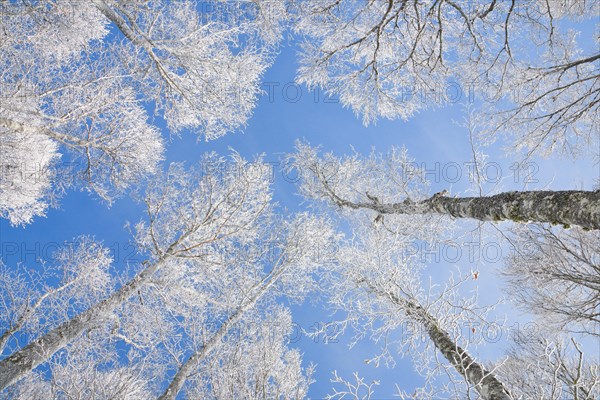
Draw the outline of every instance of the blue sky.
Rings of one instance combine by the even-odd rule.
[[[276,165],[284,154],[293,151],[295,139],[304,139],[314,145],[321,144],[324,150],[342,154],[350,152],[351,146],[360,153],[368,153],[372,148],[384,152],[394,145],[407,147],[411,155],[431,171],[432,192],[450,188],[454,194],[468,187],[466,162],[472,161],[467,132],[453,122],[464,117],[464,106],[458,103],[441,109],[425,111],[406,122],[381,120],[376,124],[365,128],[351,110],[343,108],[335,98],[326,98],[322,92],[311,91],[293,84],[296,66],[296,48],[289,44],[282,48],[273,67],[265,74],[263,89],[273,91],[262,96],[244,132],[231,134],[211,142],[197,141],[197,135],[187,131],[180,137],[173,137],[168,145],[167,162],[184,161],[189,165],[197,161],[204,152],[213,150],[224,155],[232,148],[249,158],[264,152],[266,160]],[[24,228],[11,227],[6,220],[0,221],[0,237],[2,261],[11,267],[20,263],[32,267],[41,259],[49,259],[58,245],[83,234],[93,235],[113,250],[119,267],[137,260],[125,226],[126,221],[135,222],[142,217],[141,207],[128,197],[120,198],[109,208],[97,199],[83,192],[69,191],[60,201],[59,208],[50,210],[45,218],[37,218],[34,223]],[[395,369],[366,365],[363,360],[373,355],[373,345],[367,341],[350,351],[344,341],[328,344],[303,336],[292,345],[303,351],[305,363],[317,363],[316,383],[311,388],[311,397],[320,398],[330,391],[331,370],[337,369],[340,375],[350,378],[352,371],[358,371],[369,380],[378,379],[381,383],[376,392],[376,398],[390,398],[394,392],[394,383],[408,389],[419,382],[410,360],[399,360]],[[536,182],[530,188],[571,189],[580,188],[591,189],[594,180],[600,175],[599,166],[591,161],[560,160],[560,169],[554,161],[534,159]],[[514,171],[510,167],[515,161],[514,154],[504,154],[499,145],[488,149],[491,161],[498,163],[505,178],[501,183],[502,190],[523,189],[523,179],[514,180]],[[275,198],[279,203],[293,211],[303,207],[295,185],[284,178],[276,167]],[[294,319],[300,328],[309,329],[316,322],[330,320],[318,305],[294,306]],[[491,274],[484,274],[478,284],[485,300],[493,301],[498,294],[497,282]],[[460,166],[462,178],[452,185],[443,178],[456,171],[446,169],[450,162]],[[447,262],[432,266],[432,270],[447,268]],[[298,89],[302,96],[295,101]],[[519,318],[515,313],[510,318]]]

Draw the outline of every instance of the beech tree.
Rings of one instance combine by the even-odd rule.
[[[318,219],[303,216],[281,225],[283,231],[274,228],[273,207],[271,202],[269,166],[259,161],[250,163],[233,153],[231,162],[210,153],[205,158],[201,168],[186,171],[180,165],[173,165],[166,174],[149,183],[143,200],[147,207],[147,219],[135,225],[136,239],[141,253],[149,256],[137,274],[99,301],[84,304],[71,315],[63,316],[50,325],[23,338],[26,344],[17,346],[0,361],[0,385],[3,389],[15,382],[86,332],[108,325],[112,333],[128,344],[152,343],[151,349],[161,345],[172,362],[178,363],[176,378],[178,391],[199,362],[205,358],[233,324],[243,320],[244,315],[259,301],[266,301],[277,293],[299,298],[311,287],[310,273],[316,266],[311,253],[318,242],[327,238],[326,224]],[[20,321],[24,318],[42,318],[39,314],[30,312],[31,303],[35,312],[44,301],[46,293],[29,300],[24,294],[25,305],[15,303],[10,310],[18,315],[6,314],[13,322],[7,326],[8,335],[18,337],[25,324]],[[237,258],[238,249],[259,249],[259,254],[264,254],[263,246],[269,242],[277,256],[270,271],[265,270],[265,264]],[[156,325],[151,318],[139,318],[132,305],[138,302],[143,309],[146,302],[157,307],[145,315],[166,316]],[[210,322],[223,324],[218,330],[205,332],[208,336],[196,335],[201,327]],[[181,336],[181,328],[187,333],[179,343],[170,343],[165,337],[174,340]],[[73,289],[86,293],[86,289],[78,283],[72,283]],[[66,284],[45,293],[60,292]],[[8,289],[8,298],[18,298],[11,292],[12,284]],[[279,241],[267,242],[277,232]],[[144,346],[140,346],[140,357],[144,355]],[[90,283],[96,282],[97,278],[91,276]],[[203,348],[198,356],[194,351]],[[167,332],[180,332],[177,336]]]
[[[250,12],[239,5],[232,6],[225,19],[222,11],[203,10],[197,2],[167,2],[137,3],[101,0],[90,2],[61,0],[36,2],[3,2],[0,6],[1,27],[0,32],[0,94],[0,152],[2,163],[0,214],[15,224],[25,224],[44,212],[70,180],[94,192],[108,201],[144,177],[155,173],[163,152],[162,138],[157,128],[151,124],[149,110],[165,119],[171,132],[193,129],[203,138],[213,139],[244,126],[257,100],[260,76],[270,62],[272,50],[279,39],[285,12],[270,12],[277,4],[268,7],[260,1]],[[60,157],[63,150],[67,151],[68,157]]]
[[[310,86],[317,86],[339,97],[342,104],[351,108],[362,117],[365,124],[374,122],[378,117],[406,119],[428,106],[483,99],[490,123],[486,132],[494,138],[500,133],[509,135],[517,148],[546,155],[556,150],[565,150],[572,155],[586,150],[598,140],[598,98],[600,79],[597,73],[599,52],[584,53],[576,48],[576,32],[562,28],[561,22],[598,18],[600,8],[594,1],[486,1],[452,0],[413,2],[401,0],[362,2],[339,0],[324,0],[301,4],[294,29],[304,37],[298,80]]]
[[[356,155],[337,158],[329,153],[319,158],[318,150],[305,144],[298,144],[298,153],[292,156],[292,164],[298,167],[303,174],[301,190],[309,197],[329,202],[339,207],[350,209],[367,209],[376,213],[376,219],[380,221],[387,215],[440,215],[458,218],[467,218],[483,221],[539,222],[543,223],[560,224],[565,226],[578,225],[585,229],[600,230],[600,191],[567,190],[563,191],[512,191],[489,196],[469,197],[450,197],[445,190],[431,196],[427,194],[424,176],[407,154],[406,150],[392,149],[388,155],[372,153],[367,159]],[[420,182],[419,186],[412,185],[413,182]]]

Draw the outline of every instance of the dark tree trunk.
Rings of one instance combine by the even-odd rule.
[[[394,303],[402,308],[406,314],[422,326],[427,332],[430,339],[434,345],[447,360],[466,381],[476,389],[483,399],[488,400],[510,400],[509,392],[491,371],[486,370],[482,365],[478,363],[443,330],[438,325],[436,319],[432,316],[420,305],[412,301],[400,298],[392,294],[388,294]]]
[[[330,192],[333,199],[338,205],[356,209],[361,208],[369,208],[381,214],[438,214],[447,215],[457,218],[470,218],[482,221],[499,221],[532,222],[560,224],[566,227],[577,225],[590,230],[600,229],[600,190],[595,191],[523,191],[507,192],[485,197],[470,197],[454,198],[441,195],[435,195],[425,200],[416,202],[407,200],[397,203],[381,203],[371,196],[372,202],[356,203],[345,200]]]

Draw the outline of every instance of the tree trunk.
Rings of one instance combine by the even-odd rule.
[[[508,392],[504,386],[493,374],[471,358],[468,353],[454,342],[447,333],[440,329],[434,322],[424,324],[431,340],[435,346],[442,354],[467,381],[470,384],[474,386],[483,399],[490,400],[510,400]],[[423,308],[419,308],[424,312]]]
[[[163,266],[165,260],[161,259],[148,267],[138,274],[129,282],[108,298],[64,323],[26,346],[0,362],[0,391],[17,381],[24,375],[46,361],[56,352],[71,342],[84,332],[97,326],[109,317],[113,310],[135,293],[153,274]]]
[[[491,371],[487,371],[483,366],[478,363],[463,349],[458,344],[454,342],[446,332],[439,328],[436,320],[421,306],[409,300],[402,299],[392,294],[391,295],[392,301],[401,307],[405,311],[407,315],[414,319],[424,327],[427,331],[430,339],[434,345],[442,354],[454,367],[459,374],[464,377],[466,381],[476,389],[483,399],[488,400],[510,400],[509,392]]]
[[[259,284],[256,293],[249,299],[247,303],[240,305],[230,317],[224,322],[216,333],[205,343],[200,351],[192,355],[188,359],[179,369],[163,394],[157,400],[175,400],[186,381],[187,377],[191,374],[194,367],[202,360],[211,353],[215,346],[223,340],[229,329],[239,322],[246,312],[255,305],[258,301],[278,279],[285,269],[284,266],[277,271],[264,279]]]
[[[163,394],[157,400],[175,400],[192,371],[195,366],[208,355],[209,355],[217,344],[223,340],[229,329],[237,323],[243,315],[246,308],[245,306],[244,309],[239,309],[226,320],[215,334],[203,345],[202,349],[191,356],[185,362],[179,369]]]
[[[356,209],[361,208],[368,208],[383,214],[437,214],[448,215],[458,218],[470,218],[482,221],[538,222],[542,223],[561,224],[565,226],[576,225],[592,230],[600,229],[600,190],[592,191],[524,191],[507,192],[485,197],[472,197],[454,198],[441,195],[435,195],[425,200],[414,202],[408,199],[398,203],[381,203],[371,196],[372,202],[366,203],[355,203],[342,199],[329,190],[330,195],[338,205]]]
[[[432,315],[413,299],[400,297],[392,292],[382,290],[363,279],[358,283],[366,286],[368,290],[377,296],[391,301],[394,305],[399,307],[405,314],[423,327],[427,332],[430,339],[434,345],[466,381],[475,388],[484,400],[511,400],[509,392],[491,371],[487,371],[483,366],[478,363],[463,349],[455,342],[450,337],[446,332],[439,328],[437,320]]]

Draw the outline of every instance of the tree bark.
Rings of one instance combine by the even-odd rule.
[[[449,362],[453,365],[457,372],[465,378],[469,384],[473,385],[483,399],[490,400],[510,400],[508,392],[502,383],[494,376],[492,372],[488,371],[481,365],[473,360],[468,353],[454,342],[446,332],[442,330],[433,322],[424,323],[430,338],[435,346]],[[421,307],[419,311],[426,312]],[[429,315],[426,316],[432,321],[433,321]]]
[[[450,337],[444,330],[440,329],[436,320],[421,306],[409,300],[399,298],[397,295],[389,295],[394,303],[402,308],[408,316],[412,318],[422,325],[427,331],[430,339],[434,345],[466,381],[476,389],[483,399],[488,400],[510,400],[509,392],[491,371],[487,371],[483,366],[478,363],[462,348],[455,342]]]
[[[0,391],[14,383],[24,375],[49,359],[52,355],[75,339],[84,332],[94,328],[110,317],[111,312],[132,295],[157,271],[164,265],[164,258],[146,268],[111,296],[59,326],[26,346],[0,362]]]
[[[400,297],[394,293],[380,289],[363,279],[357,283],[367,286],[369,291],[373,293],[377,296],[391,301],[394,305],[398,306],[406,315],[424,328],[427,332],[430,339],[435,346],[455,369],[468,383],[476,389],[483,399],[488,400],[511,400],[509,392],[491,371],[487,371],[483,366],[478,363],[443,330],[439,326],[437,320],[425,309],[413,299]]]
[[[494,221],[533,222],[557,224],[561,224],[568,228],[572,225],[577,225],[590,230],[600,229],[600,190],[592,191],[519,191],[507,192],[485,197],[470,197],[454,198],[441,195],[435,195],[425,200],[415,202],[408,199],[397,203],[381,203],[371,196],[373,202],[351,202],[341,198],[327,187],[328,192],[332,198],[338,205],[355,209],[364,208],[371,209],[381,214],[436,214],[447,215],[457,218],[470,218],[482,221]]]

